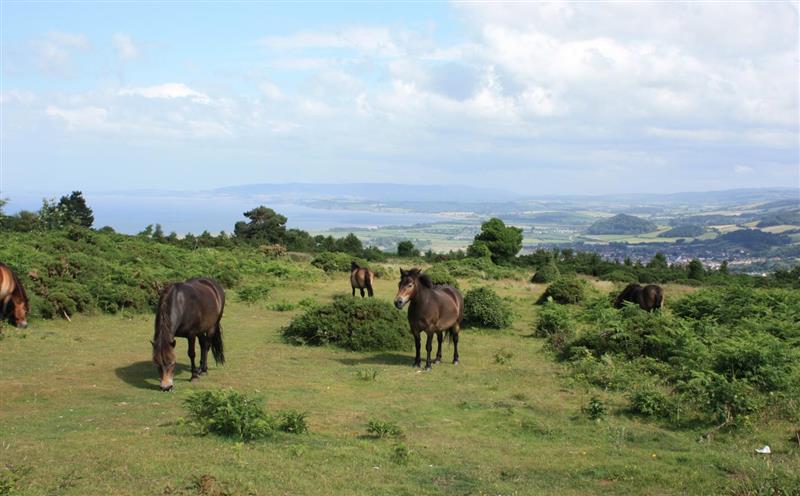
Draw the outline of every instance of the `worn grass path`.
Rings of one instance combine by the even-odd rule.
[[[624,405],[623,395],[601,395],[613,412],[606,421],[594,422],[581,415],[581,408],[595,392],[568,386],[560,368],[542,350],[542,340],[530,338],[534,299],[544,288],[517,281],[498,281],[491,283],[502,295],[512,298],[519,315],[513,329],[499,331],[465,330],[461,342],[461,365],[451,366],[452,347],[444,347],[445,363],[426,373],[412,368],[413,344],[410,335],[406,352],[352,353],[330,348],[293,347],[280,342],[279,329],[294,313],[267,311],[264,305],[243,305],[231,293],[223,322],[227,361],[224,367],[214,367],[198,382],[190,384],[185,340],[178,340],[179,365],[174,393],[161,393],[149,356],[152,316],[76,316],[72,322],[38,320],[26,332],[5,327],[0,345],[0,469],[4,482],[22,494],[106,495],[111,494],[411,494],[717,494],[737,479],[768,472],[773,465],[800,469],[800,454],[790,443],[788,425],[763,425],[754,431],[717,437],[712,443],[697,443],[700,431],[674,431],[618,413]],[[214,436],[197,437],[175,421],[186,414],[181,401],[192,391],[226,386],[263,396],[270,411],[289,409],[308,412],[310,435],[279,435],[268,441],[241,444]],[[297,301],[310,296],[325,302],[336,292],[350,291],[345,276],[293,289],[275,289],[271,300]],[[366,437],[366,422],[373,418],[396,422],[405,432],[400,440],[377,440]],[[395,294],[395,280],[377,280],[376,296],[388,300]],[[768,460],[753,453],[754,446],[770,443],[775,453]],[[358,369],[378,369],[374,382],[357,378]],[[395,453],[400,443],[411,452],[405,464]],[[513,354],[506,363],[498,363],[494,356],[502,351]]]

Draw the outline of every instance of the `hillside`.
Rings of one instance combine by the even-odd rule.
[[[640,218],[635,216],[624,214],[619,214],[610,218],[597,221],[590,225],[586,232],[589,234],[600,235],[635,235],[657,230],[657,225],[652,222]]]

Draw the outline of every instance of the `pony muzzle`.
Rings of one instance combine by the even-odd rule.
[[[394,306],[398,309],[402,309],[408,300],[401,298],[397,298],[394,302]]]
[[[23,321],[16,323],[16,327],[21,329],[25,329],[29,326],[28,325],[27,321]]]

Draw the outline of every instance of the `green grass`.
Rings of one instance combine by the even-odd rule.
[[[230,299],[223,322],[227,360],[225,367],[210,366],[209,374],[190,384],[185,340],[178,340],[179,365],[173,393],[161,393],[150,356],[152,316],[75,316],[72,321],[35,321],[27,331],[4,327],[0,348],[0,487],[13,486],[18,493],[35,495],[210,494],[204,486],[222,487],[229,494],[322,494],[426,494],[718,494],[753,477],[767,477],[773,467],[800,472],[800,450],[791,435],[796,426],[773,421],[742,432],[717,434],[711,442],[697,442],[706,429],[671,430],[625,414],[626,396],[571,386],[562,367],[542,350],[544,340],[531,337],[536,298],[545,287],[512,280],[490,282],[498,294],[511,299],[518,317],[510,330],[463,330],[459,348],[461,365],[451,366],[452,346],[444,344],[444,363],[425,373],[412,368],[413,344],[410,335],[406,351],[385,353],[353,353],[329,347],[295,347],[282,343],[279,330],[298,310],[280,312]],[[186,426],[184,400],[193,391],[226,387],[265,398],[268,412],[304,412],[309,432],[301,436],[279,433],[266,440],[243,444],[217,436],[200,436]],[[311,295],[320,302],[330,301],[334,293],[350,291],[346,274],[290,289],[275,288],[271,297],[294,304]],[[366,435],[370,419],[394,423],[403,431],[402,445]],[[391,300],[397,288],[394,276],[376,280],[376,297]],[[596,422],[581,412],[595,395],[608,412]],[[359,370],[381,370],[377,380],[362,380]],[[766,458],[753,452],[766,443],[774,452]],[[666,286],[668,301],[687,288]],[[513,358],[499,364],[497,354],[513,350]]]

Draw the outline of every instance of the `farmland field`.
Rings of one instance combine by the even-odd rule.
[[[328,347],[298,347],[284,344],[278,331],[295,313],[270,311],[265,304],[244,305],[231,292],[223,323],[227,360],[223,367],[211,365],[209,375],[190,384],[185,340],[178,340],[178,369],[174,393],[161,393],[150,357],[152,315],[75,316],[72,321],[35,321],[27,331],[5,327],[0,345],[0,469],[2,494],[65,495],[170,494],[712,494],[769,479],[774,472],[800,472],[800,453],[789,422],[771,421],[732,433],[720,432],[709,441],[698,442],[708,427],[672,429],[625,414],[625,395],[576,386],[543,348],[543,340],[531,337],[535,299],[545,287],[518,280],[498,280],[490,284],[512,303],[518,316],[513,328],[496,331],[466,328],[461,336],[461,365],[450,365],[451,346],[444,346],[445,363],[426,373],[412,368],[413,348],[411,336],[405,352],[355,353]],[[187,414],[182,402],[192,391],[224,387],[262,396],[270,413],[289,409],[308,413],[309,433],[297,436],[280,433],[271,439],[244,444],[211,435],[202,438],[180,422]],[[322,303],[349,289],[345,274],[273,291],[270,300],[294,302],[310,296]],[[400,440],[374,439],[366,436],[366,423],[372,419],[395,422],[404,432]],[[580,409],[597,394],[613,413],[600,422],[588,419]],[[376,297],[387,300],[394,296],[397,281],[391,276],[376,281]],[[666,285],[667,301],[692,291],[690,287]],[[375,380],[365,381],[356,374],[361,370],[375,371]],[[774,454],[764,457],[753,450],[768,443]],[[594,283],[604,293],[614,288],[610,282]]]

